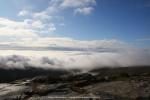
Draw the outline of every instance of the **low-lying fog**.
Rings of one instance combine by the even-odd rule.
[[[48,68],[61,69],[70,69],[75,68],[84,70],[88,70],[92,69],[96,67],[105,67],[103,66],[112,67],[118,67],[137,66],[146,66],[150,65],[150,60],[149,62],[150,56],[150,54],[148,50],[139,49],[131,48],[125,49],[116,49],[112,50],[96,51],[56,51],[52,50],[47,51],[43,51],[23,50],[0,50],[0,67],[3,68],[7,69],[11,68],[19,68],[23,69],[27,66],[38,67],[46,69]]]

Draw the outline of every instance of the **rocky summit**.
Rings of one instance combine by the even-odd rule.
[[[150,100],[150,67],[128,67],[126,68],[104,68],[93,70],[86,72],[74,72],[72,71],[58,75],[43,75],[30,78],[24,78],[9,82],[0,84],[0,100],[63,100],[115,100]]]

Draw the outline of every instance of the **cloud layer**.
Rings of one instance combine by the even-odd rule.
[[[141,49],[130,47],[124,47],[117,45],[120,47],[116,47],[112,45],[113,46],[104,47],[106,48],[101,50],[101,49],[96,51],[94,48],[90,50],[82,50],[72,49],[75,51],[69,50],[71,49],[57,51],[57,49],[53,51],[52,50],[44,51],[38,50],[40,51],[34,51],[36,50],[31,51],[21,50],[23,51],[17,50],[2,50],[0,51],[2,56],[0,56],[0,67],[8,69],[13,68],[19,68],[24,69],[28,67],[33,67],[47,69],[51,69],[49,68],[56,69],[79,69],[85,71],[87,71],[95,68],[110,67],[119,67],[138,66],[149,66],[150,64],[149,60],[150,58],[150,51],[148,50]]]
[[[37,22],[29,20],[24,20],[23,22],[19,21],[16,21],[4,18],[0,18],[0,67],[8,69],[11,68],[25,68],[28,66],[44,68],[68,69],[72,69],[76,68],[78,69],[87,70],[99,67],[116,67],[139,66],[146,66],[150,65],[149,58],[150,60],[150,53],[149,49],[145,50],[146,49],[142,49],[129,45],[129,44],[122,41],[113,39],[109,40],[90,40],[92,41],[86,40],[76,40],[71,38],[63,37],[42,37],[37,33],[41,31],[40,30],[44,31],[45,26],[39,22],[37,20]]]
[[[0,67],[8,69],[11,68],[21,68],[23,69],[29,66],[34,67],[46,68],[71,69],[77,68],[78,69],[87,70],[99,67],[116,67],[139,66],[146,66],[150,65],[149,59],[150,59],[150,49],[141,49],[130,45],[122,41],[114,39],[106,40],[108,39],[98,40],[76,40],[72,38],[64,37],[56,37],[44,36],[44,34],[50,34],[58,29],[57,28],[54,22],[54,18],[58,19],[63,16],[58,15],[63,11],[71,11],[71,13],[76,15],[80,14],[87,15],[91,14],[93,12],[96,5],[96,0],[50,0],[47,8],[43,10],[39,11],[35,11],[31,9],[23,8],[19,13],[18,11],[18,16],[21,17],[21,20],[13,20],[8,18],[4,18],[0,17]],[[40,35],[43,34],[43,36]]]

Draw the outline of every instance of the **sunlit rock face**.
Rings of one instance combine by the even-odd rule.
[[[22,94],[25,89],[27,87],[22,84],[23,83],[16,84],[2,83],[0,85],[0,98],[3,100],[3,98],[8,97],[16,97],[20,95],[21,95],[21,92]]]

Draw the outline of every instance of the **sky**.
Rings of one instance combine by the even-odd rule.
[[[145,65],[150,65],[148,60],[150,57],[150,0],[1,0],[0,3],[0,62],[5,61],[4,65],[8,67],[13,66],[26,66],[23,64],[32,62],[32,66],[36,66],[42,66],[44,60],[46,68],[50,66],[53,67],[52,65],[47,62],[53,60],[56,63],[55,68],[61,65],[61,66],[73,68],[80,67],[80,68],[94,66],[122,66]],[[32,58],[39,60],[41,62],[37,65],[36,65]],[[25,58],[30,59],[30,62],[26,61]],[[81,58],[85,62],[81,64]],[[18,59],[15,61],[9,58]],[[46,56],[46,63],[45,61]]]

